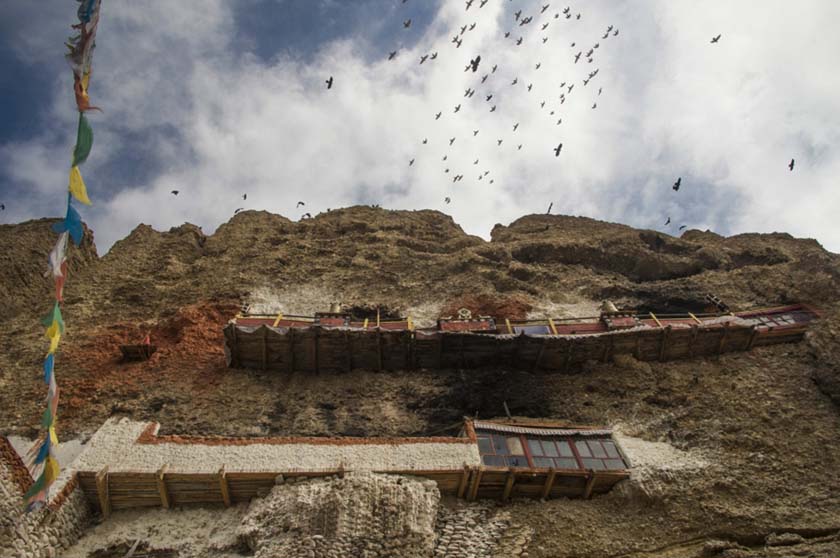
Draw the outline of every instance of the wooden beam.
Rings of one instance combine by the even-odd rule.
[[[268,330],[265,326],[261,326],[261,332],[262,348],[261,357],[262,369],[265,370],[267,369],[267,336]]]
[[[649,314],[650,316],[655,322],[657,324],[659,328],[662,328],[663,327],[661,323],[658,318],[657,318],[653,312],[650,312]]]
[[[592,492],[596,478],[596,474],[594,471],[590,471],[586,484],[584,493],[583,498],[586,499],[591,499]]]
[[[758,334],[758,328],[754,325],[752,328],[751,334],[748,342],[744,350],[748,351],[752,349]]]
[[[548,319],[549,325],[553,335],[557,335],[558,334],[554,322],[551,318]]]
[[[513,329],[511,325],[510,320],[507,318],[505,318],[505,322],[508,334],[513,334]]]
[[[363,325],[363,329],[367,330],[368,326],[369,320],[370,319],[366,318],[365,317]]]
[[[501,501],[505,502],[509,500],[515,481],[516,475],[515,471],[511,468],[509,468],[503,492],[501,496]]]
[[[465,463],[463,469],[457,492],[457,498],[461,499],[464,498],[467,487],[468,487],[470,475],[470,469]]]
[[[219,484],[223,502],[226,508],[232,506],[231,501],[229,487],[225,469],[223,464],[218,473]]]
[[[273,327],[277,327],[280,321],[282,320],[283,316],[282,312],[279,312],[273,324]]]
[[[671,330],[671,326],[669,325],[662,330],[661,338],[661,342],[659,356],[659,361],[664,361],[666,355],[667,349],[667,345],[669,338]]]
[[[161,506],[166,509],[171,508],[171,503],[165,481],[165,475],[168,468],[168,464],[164,464],[155,474],[155,478],[159,495],[161,500]]]
[[[470,501],[474,501],[477,496],[482,475],[483,477],[484,467],[480,465],[475,471],[473,478],[472,484],[469,491],[468,498],[466,498]]]
[[[719,342],[717,354],[720,355],[723,351],[724,345],[729,333],[729,322],[724,322],[723,333],[721,337]]]
[[[549,496],[554,483],[556,475],[556,471],[553,466],[549,471],[542,489],[541,495],[541,499],[545,500]]]
[[[109,479],[108,466],[106,465],[97,473],[95,478],[99,502],[103,518],[107,519],[111,513],[111,509],[109,489]]]
[[[689,312],[688,314],[698,325],[702,325],[702,321],[697,318],[693,313]]]

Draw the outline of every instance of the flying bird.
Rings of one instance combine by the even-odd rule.
[[[547,5],[543,5],[541,9],[541,13],[545,13],[550,6],[550,4],[545,4]]]
[[[581,19],[581,15],[579,12],[576,16],[576,19],[579,20]]]
[[[474,137],[478,135],[477,134],[479,133],[479,130],[475,130],[473,131]]]
[[[541,108],[544,108],[545,104],[545,101],[542,101],[540,104]]]
[[[497,142],[499,147],[501,145],[503,141],[502,139],[498,139]]]
[[[666,226],[670,224],[671,223],[671,219],[669,216],[664,224],[664,226]]]
[[[546,23],[542,25],[541,30],[545,30],[549,25],[549,24],[547,21]]]
[[[479,159],[476,159],[473,164],[476,165],[479,163]]]
[[[493,111],[494,113],[496,109],[496,105],[493,105],[490,110],[491,114]]]
[[[583,82],[584,86],[588,85],[589,82],[591,78],[589,79],[584,79]]]
[[[546,214],[550,214],[553,206],[553,202],[551,202],[546,213]]]
[[[422,55],[420,59],[420,64],[422,65],[426,60],[429,56],[427,53],[426,55]]]
[[[523,40],[523,38],[521,37],[516,41],[516,45],[518,46],[522,44]]]
[[[674,191],[678,191],[681,185],[681,177],[679,177],[672,187]]]
[[[509,38],[509,37],[511,33],[508,31],[506,32],[505,32],[504,36],[505,38]]]
[[[517,129],[519,125],[518,121],[513,127],[513,128],[514,133]]]
[[[171,194],[177,196],[179,194],[179,190],[173,190],[172,189]]]
[[[522,11],[521,9],[514,13],[515,17],[515,20],[518,21],[519,21]]]
[[[435,52],[430,56],[430,60],[435,60],[437,58],[438,54],[439,53]]]
[[[245,194],[243,194],[243,200],[247,200],[247,193]]]
[[[405,28],[409,28],[412,22],[412,20],[410,19],[408,19],[403,22],[404,29]]]
[[[445,201],[446,204],[449,204],[451,201],[450,197],[445,197],[444,201]]]
[[[517,150],[521,150],[522,148],[522,144],[520,144],[517,146]]]
[[[467,0],[466,3],[466,7],[465,11],[469,10],[469,9],[473,3],[474,0]]]
[[[495,73],[497,69],[497,65],[494,65],[491,70],[491,73]]]
[[[535,70],[539,70],[541,66],[541,62],[537,62],[535,66]]]
[[[311,214],[307,212],[308,213],[303,214],[301,218],[302,219],[311,219]]]
[[[542,40],[543,44],[544,44],[548,41],[548,37],[544,37]]]
[[[333,84],[333,76],[330,76],[329,79],[325,80],[325,82],[327,85],[327,89],[331,89],[331,88]]]
[[[409,162],[409,166],[413,166],[413,165],[415,161],[415,159],[411,159]]]
[[[557,123],[556,124],[556,125],[560,125],[562,123],[562,119],[558,119]]]
[[[389,53],[388,60],[392,60],[396,57],[397,53],[397,51],[393,51]]]
[[[476,72],[481,59],[481,55],[477,55],[475,59],[469,61],[473,72]]]
[[[428,139],[426,138],[425,137],[422,141],[422,145],[423,143],[424,145],[428,143]]]
[[[714,43],[718,43],[721,37],[721,34],[718,34],[718,35],[712,38],[710,42],[714,44]]]
[[[467,25],[463,25],[461,28],[460,33],[462,35],[466,32],[467,28]]]
[[[451,137],[449,141],[449,144],[451,147],[456,139],[455,137]]]
[[[568,14],[570,11],[570,7],[566,7],[563,11],[564,14]]]
[[[296,209],[298,207],[305,206],[305,203],[302,201],[298,201],[296,205]]]
[[[606,39],[608,38],[610,33],[609,32],[608,30],[602,37],[602,39]]]
[[[470,25],[469,28],[470,31],[474,30],[476,26],[476,23],[474,23]]]
[[[480,4],[479,8],[483,8],[484,6],[489,0],[480,0]]]
[[[442,161],[446,161],[448,157],[448,155],[444,155],[442,159]]]
[[[581,51],[575,55],[574,60],[575,58],[575,63],[577,63],[582,54],[582,51]]]
[[[443,112],[438,112],[435,117],[435,120],[437,120],[441,117],[442,113]]]
[[[602,88],[599,87],[598,94],[600,96],[602,92]]]
[[[532,90],[533,84],[529,84],[527,87],[527,90],[530,92]]]
[[[481,79],[481,83],[483,83],[488,79],[488,75],[484,75]]]
[[[788,166],[788,168],[791,170],[789,171],[793,171],[795,163],[795,160],[792,158]]]
[[[557,157],[559,157],[559,155],[562,149],[563,145],[561,142],[554,150],[556,158]]]
[[[687,226],[685,225],[683,225],[679,227],[679,230],[684,230]]]
[[[617,29],[613,32],[613,36],[617,36],[619,34],[619,30]]]
[[[460,39],[459,38],[456,42],[456,48],[460,48],[460,47],[462,44],[462,40]]]
[[[486,97],[486,101],[488,102],[492,99],[493,95],[491,94]]]
[[[574,84],[573,84],[569,85],[569,86],[567,90],[570,94],[574,86]]]
[[[591,107],[593,110],[597,108],[597,103],[593,103],[593,106]]]
[[[518,82],[518,78],[514,78],[514,79],[511,84],[512,85],[516,85]]]

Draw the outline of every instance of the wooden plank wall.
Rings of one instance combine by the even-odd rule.
[[[228,506],[267,494],[274,487],[277,475],[282,474],[288,479],[296,477],[311,478],[343,474],[343,471],[278,473],[268,472],[226,472],[223,467],[218,473],[182,473],[170,472],[164,467],[160,471],[141,473],[135,472],[83,471],[78,473],[79,483],[91,507],[106,517],[113,511],[146,507],[168,507],[195,504]],[[495,499],[504,501],[514,498],[555,498],[560,497],[579,498],[607,492],[618,482],[630,476],[626,471],[594,472],[514,469],[508,468],[466,467],[462,470],[410,471],[388,472],[428,478],[435,481],[442,494],[471,499]]]
[[[498,365],[521,369],[561,371],[589,360],[608,360],[616,354],[632,354],[644,361],[670,360],[748,350],[755,347],[801,340],[808,325],[764,330],[749,326],[715,324],[707,327],[675,328],[668,327],[584,336],[549,336],[495,335],[449,332],[422,332],[374,330],[364,331],[314,327],[301,329],[259,327],[249,331],[230,323],[223,332],[231,354],[231,366],[284,371],[324,372],[333,373],[355,369],[388,370],[451,368],[473,368]]]

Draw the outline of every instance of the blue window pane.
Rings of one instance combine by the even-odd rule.
[[[600,442],[595,440],[588,442],[588,445],[594,457],[602,459],[608,457]]]
[[[624,462],[620,459],[605,459],[604,462],[605,468],[609,470],[620,470],[626,468]]]
[[[478,437],[478,444],[479,450],[481,454],[492,454],[494,453],[490,439],[486,437]]]
[[[591,457],[591,454],[587,445],[585,441],[575,441],[575,446],[578,452],[581,457]]]
[[[559,455],[562,457],[574,457],[572,450],[569,443],[565,441],[558,441],[557,446],[559,450]]]
[[[540,441],[535,439],[528,439],[528,444],[531,455],[535,457],[544,455]]]
[[[556,457],[558,456],[557,446],[556,448],[555,442],[548,440],[542,442],[543,447],[545,451],[545,456]]]
[[[491,466],[498,466],[502,467],[505,466],[505,462],[504,457],[497,456],[493,455],[482,455],[482,461],[484,465]]]
[[[515,467],[529,467],[527,460],[524,456],[507,456],[507,462],[508,466]]]
[[[577,469],[579,468],[576,460],[572,458],[555,458],[554,460],[556,468],[563,469]]]
[[[506,441],[503,436],[493,435],[492,437],[493,447],[496,454],[501,455],[506,455],[509,453],[507,447]]]
[[[602,443],[605,449],[606,453],[609,458],[616,459],[620,459],[620,455],[614,443],[610,441],[603,441]]]
[[[598,470],[604,470],[605,468],[604,464],[603,464],[602,460],[598,459],[594,459],[584,458],[582,462],[585,469]]]
[[[551,458],[543,457],[534,457],[533,459],[535,467],[549,468],[555,466],[553,461]]]

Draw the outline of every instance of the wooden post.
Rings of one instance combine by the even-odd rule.
[[[692,325],[692,329],[691,336],[689,341],[688,350],[688,357],[691,358],[694,356],[694,347],[699,331],[699,327],[695,325]]]
[[[758,333],[758,328],[754,325],[752,328],[751,334],[748,342],[747,345],[744,350],[748,351],[752,349]]]
[[[509,500],[515,481],[516,474],[513,468],[509,468],[503,492],[501,496],[501,501],[505,502]]]
[[[111,515],[111,508],[109,490],[109,479],[108,466],[106,465],[98,472],[95,479],[96,483],[99,502],[103,517],[106,519]]]
[[[290,326],[289,331],[288,339],[289,347],[289,372],[294,373],[295,369],[294,342],[295,337],[294,332],[294,327]]]
[[[702,323],[693,313],[689,312],[688,314],[698,325],[702,325]]]
[[[467,488],[470,475],[470,469],[465,463],[463,469],[457,492],[457,498],[461,499],[464,498],[465,494]]]
[[[314,370],[317,375],[319,372],[319,344],[320,326],[316,326],[312,329],[314,329],[313,343],[313,350]]]
[[[650,316],[655,322],[659,328],[662,328],[663,327],[661,323],[658,318],[657,318],[653,312],[649,312]]]
[[[273,324],[273,327],[277,327],[283,316],[282,312],[279,312]]]
[[[719,342],[717,354],[720,355],[723,351],[724,345],[726,340],[728,336],[729,328],[729,322],[724,322],[723,333],[721,337]]]
[[[155,476],[157,487],[160,496],[162,508],[168,509],[172,506],[165,482],[165,475],[168,468],[168,464],[164,464],[156,473]]]
[[[585,488],[584,495],[583,494],[584,499],[591,499],[592,492],[596,478],[596,475],[594,471],[590,471],[586,484]]]
[[[383,366],[382,343],[381,331],[377,324],[377,342],[378,370],[382,372]],[[378,321],[378,313],[377,316],[377,323]]]
[[[541,493],[541,499],[547,499],[550,493],[554,483],[556,475],[556,471],[554,467],[550,468],[550,469]]]
[[[511,325],[510,320],[507,318],[505,318],[505,322],[507,329],[508,334],[513,334],[513,329]]]
[[[265,370],[267,369],[267,336],[268,330],[266,326],[261,326],[262,350],[261,358],[262,360],[262,369]]]
[[[224,465],[223,464],[218,473],[219,484],[223,502],[226,508],[231,506],[231,501],[228,482]]]
[[[671,330],[671,326],[669,325],[663,329],[661,339],[661,343],[659,355],[659,360],[664,361],[666,356],[667,348],[667,344],[670,334]]]
[[[550,317],[548,320],[549,325],[553,335],[557,335],[558,334],[554,322]]]
[[[483,466],[479,466],[475,472],[468,496],[468,501],[474,501],[477,496],[481,478],[483,474],[484,468]]]

